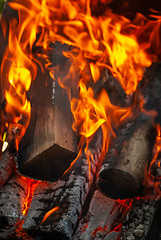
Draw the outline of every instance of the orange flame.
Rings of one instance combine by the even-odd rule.
[[[46,221],[47,218],[53,213],[59,210],[59,207],[57,206],[55,207],[46,213],[40,225],[45,221]]]
[[[33,56],[33,47],[40,47],[45,50],[50,48],[50,42],[60,41],[63,44],[71,45],[74,48],[63,54],[72,61],[68,76],[64,79],[59,79],[60,84],[67,89],[71,100],[71,107],[75,120],[73,127],[78,131],[82,138],[86,138],[88,143],[89,138],[101,127],[103,132],[103,151],[107,152],[108,147],[111,136],[115,136],[113,128],[117,127],[125,119],[131,114],[131,108],[122,108],[112,105],[106,92],[103,90],[96,100],[92,88],[88,87],[91,82],[97,82],[101,75],[102,69],[108,68],[121,84],[127,95],[131,94],[136,91],[138,82],[142,79],[145,69],[151,65],[152,61],[152,56],[145,51],[153,47],[155,39],[159,45],[158,37],[158,33],[160,25],[160,17],[156,17],[156,21],[148,21],[141,15],[132,23],[130,20],[112,13],[109,9],[104,16],[96,17],[92,15],[90,7],[90,0],[82,0],[78,1],[68,0],[34,0],[36,1],[26,0],[22,1],[18,0],[9,4],[13,9],[18,10],[19,20],[11,19],[9,26],[9,31],[8,46],[3,57],[3,62],[1,67],[2,79],[8,77],[9,88],[7,88],[5,95],[7,102],[6,111],[14,118],[21,116],[23,135],[28,125],[30,116],[30,104],[25,93],[29,90],[32,80],[35,78],[37,69],[36,64],[36,56]],[[75,71],[79,71],[80,79],[78,86],[79,90],[79,99],[72,98],[71,87],[75,75]],[[153,27],[153,31],[149,38],[145,37],[140,40],[142,34]],[[47,60],[47,66],[50,64],[48,56],[41,52],[38,54]],[[69,76],[71,84],[69,86],[69,81],[65,81]],[[82,139],[81,146],[84,141]]]
[[[158,124],[156,124],[156,135],[157,133],[154,146],[153,151],[153,156],[152,160],[150,164],[149,171],[148,175],[151,176],[151,168],[155,165],[157,165],[158,169],[159,168],[161,167],[160,165],[160,161],[157,161],[157,159],[161,151],[161,126]],[[158,180],[158,177],[157,178]]]
[[[99,95],[98,99],[95,99],[94,94],[92,88],[87,89],[85,85],[80,81],[79,85],[80,89],[78,102],[76,99],[72,99],[71,106],[75,121],[73,125],[74,130],[78,132],[82,137],[80,141],[81,149],[84,142],[84,136],[88,143],[88,141],[90,138],[98,129],[100,126],[102,128],[103,138],[103,145],[102,154],[107,152],[110,139],[111,136],[115,137],[115,133],[112,127],[118,127],[127,117],[131,115],[131,107],[127,108],[121,108],[117,106],[112,105],[106,91],[102,90],[100,95]]]
[[[27,177],[21,176],[22,179],[25,183],[27,187],[27,195],[25,200],[24,198],[23,207],[23,211],[22,213],[25,217],[27,213],[31,202],[32,200],[33,195],[35,190],[37,186],[40,181],[36,181]]]

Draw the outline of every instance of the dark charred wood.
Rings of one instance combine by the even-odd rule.
[[[79,240],[104,239],[116,240],[118,236],[118,234],[116,234],[110,233],[111,227],[117,218],[120,213],[120,205],[115,201],[106,197],[96,190],[93,196],[92,200],[90,204],[89,210],[86,216],[80,221],[76,232],[74,235],[74,240],[79,239]]]
[[[39,68],[38,70],[38,75],[34,81],[31,85],[28,95],[28,97],[31,102],[31,117],[29,125],[27,130],[20,144],[18,154],[18,158],[19,172],[25,175],[36,179],[54,181],[58,180],[64,172],[70,165],[76,156],[76,152],[77,144],[76,135],[72,128],[73,118],[70,108],[69,97],[65,90],[59,86],[57,80],[54,81],[49,75],[47,71],[43,74]],[[66,66],[64,62],[64,70]]]
[[[23,219],[24,201],[26,198],[28,189],[26,184],[23,180],[19,174],[14,173],[10,178],[6,184],[1,188],[0,193],[0,238],[4,239],[11,234],[15,230],[17,225],[19,221]]]
[[[159,123],[161,126],[161,94],[160,96],[161,88],[161,80],[160,82],[161,74],[161,62],[155,62],[147,69],[141,82],[140,82],[138,87],[141,92],[141,93],[145,100],[144,109],[148,110],[146,111],[150,111],[154,110],[157,111],[157,115],[155,119],[155,123]],[[147,80],[148,78],[148,82]]]
[[[144,116],[140,116],[131,123],[128,123],[122,130],[116,140],[113,146],[107,155],[101,168],[97,182],[98,189],[106,195],[111,198],[117,199],[118,198],[122,199],[126,198],[130,198],[136,196],[140,191],[147,167],[151,159],[152,152],[152,148],[154,143],[154,138],[155,132],[152,126],[152,119]]]
[[[0,187],[2,187],[8,179],[10,176],[12,172],[14,164],[14,162],[13,158],[7,150],[3,153],[2,152],[2,156],[0,160]]]
[[[95,95],[95,98],[97,98],[102,90],[103,89],[105,89],[109,97],[112,104],[115,105],[122,107],[129,105],[129,99],[131,99],[131,98],[127,96],[123,88],[117,79],[113,77],[112,73],[107,69],[103,69],[101,72],[101,76],[99,80],[98,81],[91,84],[90,83],[90,88],[91,86],[93,90]]]
[[[93,14],[96,15],[101,15],[106,13],[106,12],[109,8],[112,9],[113,12],[119,14],[128,18],[133,19],[135,18],[137,12],[141,13],[147,17],[151,14],[150,8],[151,9],[153,9],[157,11],[161,11],[161,7],[159,2],[156,0],[152,1],[150,0],[144,1],[146,0],[135,1],[129,0],[123,1],[125,0],[107,0],[105,1],[97,0],[91,2],[92,10]]]
[[[45,234],[51,234],[58,239],[71,239],[74,231],[87,196],[91,187],[93,183],[95,173],[97,168],[98,162],[98,157],[99,153],[91,150],[91,156],[92,160],[90,169],[87,159],[84,157],[80,157],[76,162],[72,168],[72,171],[68,174],[61,178],[58,182],[54,183],[47,183],[47,185],[39,184],[36,189],[28,213],[27,217],[23,225],[24,230],[28,230],[32,229],[34,231],[38,230]],[[54,212],[41,224],[45,214],[58,205],[58,210]]]

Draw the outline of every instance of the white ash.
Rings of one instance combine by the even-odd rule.
[[[121,236],[120,240],[142,240],[146,239],[147,234],[150,229],[154,216],[155,211],[156,209],[157,201],[147,200],[146,201],[139,199],[140,200],[135,200],[133,207],[132,207],[128,216],[123,224],[122,229]]]

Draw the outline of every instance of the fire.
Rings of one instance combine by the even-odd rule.
[[[95,99],[93,90],[90,88],[87,89],[85,85],[80,81],[79,88],[80,86],[79,100],[73,99],[71,104],[72,110],[74,116],[75,122],[73,126],[74,130],[78,132],[82,137],[80,141],[81,149],[84,142],[84,137],[87,141],[87,145],[91,137],[98,129],[100,127],[102,128],[103,138],[103,146],[102,153],[104,154],[107,152],[110,139],[111,136],[115,137],[115,133],[113,127],[117,128],[124,120],[126,118],[131,115],[131,107],[127,108],[121,108],[117,106],[112,105],[110,101],[109,97],[106,91],[102,90],[98,98],[99,99]]]
[[[10,20],[9,29],[8,46],[4,54],[1,69],[2,80],[6,83],[7,89],[5,93],[6,105],[5,109],[8,116],[6,123],[6,128],[14,123],[14,127],[20,129],[21,135],[16,141],[17,150],[20,141],[24,134],[29,123],[31,106],[26,94],[37,73],[37,64],[40,64],[37,59],[38,56],[44,58],[47,62],[46,67],[50,66],[50,60],[46,52],[51,49],[50,43],[58,41],[63,44],[67,44],[72,47],[70,51],[63,53],[71,62],[71,66],[68,74],[65,79],[58,79],[60,85],[68,91],[71,102],[71,109],[73,113],[75,121],[72,127],[82,136],[79,145],[80,149],[86,141],[87,145],[94,134],[101,126],[103,134],[103,156],[107,151],[111,137],[115,137],[115,129],[127,118],[132,116],[132,106],[125,108],[115,106],[111,103],[107,92],[104,90],[96,97],[90,84],[95,83],[100,79],[102,73],[107,68],[120,83],[127,95],[131,95],[136,91],[138,83],[142,78],[146,67],[151,65],[153,57],[150,53],[150,48],[154,46],[154,40],[160,26],[160,16],[154,21],[149,21],[141,15],[133,22],[123,17],[112,13],[109,8],[103,16],[93,16],[91,10],[91,4],[90,0],[82,0],[78,1],[68,0],[48,0],[22,1],[18,0],[15,2],[9,2],[10,7],[18,11],[18,21],[14,18]],[[76,71],[80,74],[80,80],[74,91],[79,90],[79,98],[74,98],[71,93],[72,84]],[[153,27],[153,31],[149,38],[141,38],[142,34]],[[39,48],[44,49],[38,53],[33,54],[33,48]],[[6,28],[2,26],[4,34],[6,33]],[[49,75],[53,76],[52,71]],[[157,24],[154,28],[154,22]],[[157,42],[159,43],[157,36]],[[70,79],[70,81],[65,80]]]
[[[153,167],[155,172],[157,172],[157,169],[160,169],[161,167],[160,163],[161,164],[160,160],[159,155],[161,152],[161,126],[158,124],[156,124],[156,137],[154,146],[153,151],[153,156],[152,160],[150,164],[149,171],[148,175],[156,181],[160,181],[161,177],[161,175],[157,174],[157,177],[156,175],[155,177],[156,173],[152,174],[153,172]]]
[[[57,206],[55,207],[46,213],[40,225],[45,221],[46,221],[46,220],[50,215],[59,210],[59,207]]]
[[[23,211],[22,213],[25,217],[27,213],[32,199],[34,192],[36,188],[40,181],[36,181],[32,179],[22,176],[21,175],[22,181],[24,181],[27,186],[27,195],[25,200],[24,198],[23,207]]]

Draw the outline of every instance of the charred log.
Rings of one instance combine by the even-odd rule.
[[[27,194],[27,185],[23,180],[20,175],[16,174],[13,174],[5,185],[1,188],[0,193],[0,238],[4,239],[14,231],[18,223],[23,217],[23,213],[24,207],[23,203],[26,198]]]
[[[2,187],[8,179],[10,176],[11,175],[14,164],[14,162],[13,158],[8,151],[4,151],[6,152],[2,153],[2,156],[0,160],[0,187]]]
[[[147,117],[140,116],[138,119],[124,127],[117,138],[113,146],[107,155],[101,168],[97,182],[98,189],[103,192],[107,196],[115,199],[119,198],[121,199],[126,198],[130,198],[136,196],[140,191],[145,172],[151,158],[152,151],[151,151],[154,141],[153,137],[154,137],[155,132],[152,126],[152,120]]]
[[[35,191],[31,205],[26,219],[22,227],[26,230],[32,229],[34,231],[39,229],[42,233],[51,234],[59,239],[71,239],[77,223],[80,214],[86,198],[93,182],[95,172],[97,167],[98,161],[98,156],[97,152],[93,151],[91,157],[92,155],[91,167],[89,167],[89,163],[85,157],[82,157],[77,160],[75,164],[72,168],[69,175],[66,175],[56,183],[51,183],[43,186],[39,185]],[[51,214],[43,223],[42,221],[44,216],[47,212],[56,207],[58,207],[56,211]]]
[[[97,239],[105,239],[116,240],[118,237],[118,233],[114,233],[114,232],[110,233],[111,228],[113,224],[116,220],[120,212],[121,207],[120,206],[117,202],[104,196],[98,191],[96,190],[93,196],[87,215],[81,220],[79,224],[76,232],[74,236],[74,239],[86,240]]]

